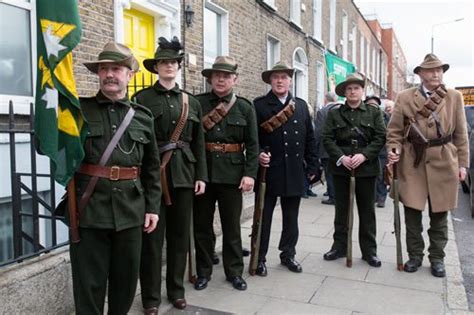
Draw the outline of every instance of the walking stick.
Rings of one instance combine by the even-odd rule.
[[[258,265],[259,252],[261,235],[262,223],[263,211],[265,195],[266,187],[266,174],[267,168],[262,166],[259,178],[259,189],[255,206],[252,227],[251,236],[251,252],[249,264],[249,274],[253,276],[256,274],[256,270]],[[264,152],[268,154],[269,150],[269,147],[265,147]]]
[[[401,223],[400,216],[399,201],[398,180],[397,167],[398,162],[393,164],[393,177],[391,189],[393,189],[394,203],[394,230],[396,241],[397,270],[403,271],[403,259],[402,255],[401,234]],[[396,153],[395,147],[392,152]]]
[[[195,247],[194,228],[193,209],[191,208],[190,229],[190,237],[188,263],[188,281],[194,284],[196,282],[197,278],[196,260],[195,251]]]
[[[352,169],[351,172],[350,182],[349,195],[349,205],[348,209],[347,228],[348,226],[347,235],[347,245],[346,262],[346,266],[350,268],[352,267],[352,242],[353,220],[354,205],[355,189],[355,169]],[[358,146],[358,140],[351,140],[351,146],[352,154],[354,155],[356,150]]]

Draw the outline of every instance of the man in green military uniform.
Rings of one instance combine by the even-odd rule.
[[[82,201],[90,194],[86,207],[79,214],[79,231],[81,239],[78,243],[71,242],[70,251],[76,314],[103,314],[106,291],[108,284],[108,312],[112,314],[127,314],[132,304],[135,295],[140,263],[140,250],[142,242],[142,230],[146,233],[151,233],[155,228],[158,221],[160,198],[159,158],[157,145],[153,135],[153,121],[151,111],[128,100],[127,93],[127,84],[138,68],[138,63],[128,47],[114,42],[106,44],[97,61],[85,63],[85,67],[99,76],[100,90],[95,97],[80,98],[83,113],[89,124],[89,130],[84,148],[85,157],[75,177],[77,185],[77,199]],[[130,110],[134,115],[123,134],[104,165],[99,162],[114,134],[123,130],[122,122]],[[99,179],[94,187],[90,185],[94,178]]]
[[[143,305],[146,314],[157,314],[161,299],[161,273],[162,249],[166,228],[167,251],[167,268],[166,283],[168,300],[178,309],[184,309],[186,305],[183,286],[187,254],[189,249],[190,225],[194,194],[199,195],[204,193],[207,174],[204,146],[204,134],[201,122],[202,112],[198,101],[193,97],[181,91],[176,81],[177,73],[181,66],[184,54],[180,43],[175,36],[171,42],[160,36],[158,47],[153,58],[144,60],[143,65],[149,71],[159,75],[159,79],[153,86],[142,90],[135,94],[132,98],[152,111],[155,121],[155,134],[162,159],[162,175],[163,199],[159,224],[157,230],[153,233],[144,235],[140,279]],[[178,128],[182,128],[182,132],[177,132]],[[168,189],[169,195],[165,196]]]
[[[212,91],[197,96],[203,110],[203,125],[206,130],[205,136],[209,182],[205,194],[195,198],[195,204],[196,210],[194,214],[197,269],[198,279],[195,285],[195,289],[200,290],[205,289],[212,273],[212,262],[214,246],[213,223],[216,200],[218,203],[223,235],[223,261],[226,278],[237,290],[246,290],[247,284],[242,277],[243,265],[240,218],[242,209],[242,192],[252,191],[257,173],[258,164],[257,157],[258,153],[256,117],[253,107],[249,101],[234,94],[233,88],[237,81],[237,65],[233,58],[226,56],[219,56],[215,61],[211,68],[202,70],[202,75],[206,77],[212,87]]]
[[[380,268],[381,262],[377,256],[376,237],[375,196],[375,180],[380,171],[378,155],[385,142],[385,127],[380,109],[376,106],[365,104],[362,100],[364,91],[365,81],[357,75],[349,74],[345,80],[336,86],[336,94],[346,98],[346,102],[342,105],[337,105],[329,111],[323,132],[323,143],[329,155],[329,171],[333,174],[335,193],[335,218],[334,222],[335,230],[333,237],[334,241],[331,250],[324,255],[324,260],[333,260],[346,256],[348,227],[349,192],[351,172],[353,171],[355,178],[355,195],[359,217],[359,241],[363,259],[371,266]],[[353,144],[354,139],[356,143],[356,149]]]

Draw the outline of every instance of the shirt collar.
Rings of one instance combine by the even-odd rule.
[[[233,94],[233,90],[231,90],[230,93],[223,97],[220,97],[215,94],[214,91],[211,91],[212,100],[216,100],[215,99],[219,100],[223,100],[228,103],[230,102],[234,93]]]
[[[360,105],[356,108],[354,109],[356,110],[361,109],[359,110],[366,111],[367,109],[367,105],[363,102],[361,101]],[[342,106],[342,110],[345,111],[352,110],[353,108],[348,105],[347,102],[343,105],[345,106]]]
[[[99,90],[99,91],[96,95],[96,99],[99,104],[103,104],[110,103],[115,104],[117,103],[122,104],[128,106],[130,106],[130,101],[128,97],[128,92],[127,94],[124,98],[116,101],[113,101],[108,98],[103,94],[101,90]]]
[[[160,93],[163,93],[172,92],[176,94],[177,94],[181,93],[181,89],[180,91],[179,86],[176,82],[175,85],[172,89],[169,90],[162,86],[160,82],[158,81],[157,80],[153,86],[156,91]]]

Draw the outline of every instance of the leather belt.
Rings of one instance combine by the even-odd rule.
[[[448,135],[448,136],[440,138],[434,139],[432,139],[428,140],[428,146],[431,147],[436,146],[440,146],[448,143],[452,141],[452,135]]]
[[[106,178],[112,181],[138,179],[140,172],[140,167],[128,167],[112,166],[110,167],[83,163],[79,169],[78,173],[90,176],[93,176],[102,178]]]
[[[207,142],[206,145],[206,151],[211,152],[219,152],[223,153],[236,152],[242,152],[244,149],[244,144],[235,143],[231,144],[221,143],[215,143]]]
[[[167,142],[159,143],[158,145],[159,153],[161,154],[167,151],[174,150],[180,148],[190,147],[190,143],[186,142],[180,140],[176,142]]]

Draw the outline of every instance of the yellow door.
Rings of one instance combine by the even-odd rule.
[[[132,96],[135,92],[140,90],[145,87],[152,85],[154,81],[154,75],[144,68],[142,62],[145,59],[153,57],[155,49],[154,44],[154,17],[133,9],[128,10],[124,10],[124,40],[126,45],[131,48],[140,65],[140,70],[129,83],[129,96]]]

